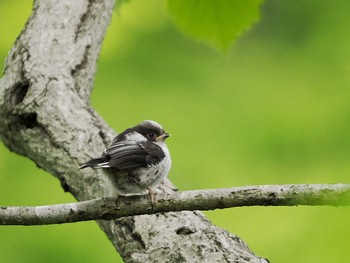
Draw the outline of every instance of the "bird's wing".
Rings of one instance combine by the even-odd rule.
[[[139,142],[127,141],[119,142],[115,141],[106,149],[103,155],[108,158],[108,166],[112,168],[116,168],[122,170],[136,169],[137,168],[146,167],[151,164],[155,164],[164,158],[164,153],[160,146],[156,144],[149,142]]]

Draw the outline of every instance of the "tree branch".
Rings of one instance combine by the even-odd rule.
[[[101,171],[80,171],[78,165],[102,151],[112,140],[116,134],[91,107],[89,98],[92,90],[96,63],[107,27],[110,21],[114,4],[114,0],[35,0],[32,14],[9,54],[6,61],[4,74],[0,81],[0,138],[9,149],[33,160],[36,164],[58,178],[64,190],[70,192],[79,202],[112,195],[111,184]],[[244,263],[267,262],[264,258],[255,255],[240,238],[214,225],[201,212],[181,212],[120,218],[115,220],[102,220],[97,222],[126,262],[140,263],[147,262],[204,262],[237,262]],[[190,235],[177,229],[191,229]],[[164,190],[171,193],[171,187],[164,185]]]
[[[173,212],[186,210],[190,211],[199,210],[209,210],[247,206],[286,206],[307,205],[311,206],[322,205],[336,206],[345,205],[350,205],[350,184],[301,184],[299,185],[272,185],[239,187],[218,189],[185,191],[172,194],[160,193],[157,197],[158,200],[155,208],[151,207],[147,194],[146,196],[122,197],[117,200],[111,197],[99,198],[75,203],[46,206],[18,207],[0,207],[0,225],[37,225],[58,224],[92,220],[109,220],[123,217],[147,214],[152,214],[164,212]]]

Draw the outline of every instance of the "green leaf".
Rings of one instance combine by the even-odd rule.
[[[255,22],[259,19],[259,7],[262,1],[263,0],[168,0],[168,8],[176,25],[185,32],[192,37],[209,43],[223,51],[227,50],[237,37],[244,31],[248,29]]]

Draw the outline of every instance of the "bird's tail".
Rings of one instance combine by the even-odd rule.
[[[85,163],[81,164],[79,168],[82,169],[89,167],[94,168],[109,168],[108,161],[106,158],[95,158],[97,159],[93,159]]]

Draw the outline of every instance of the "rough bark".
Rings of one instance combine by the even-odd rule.
[[[90,106],[89,98],[92,88],[97,59],[106,29],[110,21],[114,0],[35,0],[33,8],[33,12],[26,25],[8,56],[3,77],[0,81],[0,136],[5,145],[13,151],[31,159],[40,167],[57,177],[61,182],[63,189],[70,192],[79,200],[86,200],[110,195],[108,182],[100,171],[79,171],[78,164],[94,156],[109,144],[115,133]],[[177,212],[162,214],[137,216],[108,221],[99,221],[100,226],[120,253],[125,262],[267,262],[256,255],[236,236],[211,224],[200,212]],[[165,191],[172,191],[169,186],[164,186]]]
[[[37,225],[58,224],[92,220],[109,220],[129,216],[152,214],[168,212],[183,211],[209,210],[248,206],[294,206],[298,205],[319,206],[346,206],[350,205],[350,184],[325,184],[321,185],[317,184],[311,185],[272,185],[239,187],[218,189],[200,190],[177,192],[173,194],[158,194],[156,206],[152,206],[148,196],[121,197],[117,199],[113,197],[106,197],[93,199],[74,203],[40,206],[8,207],[0,207],[0,225]],[[181,227],[179,231],[183,231]]]

